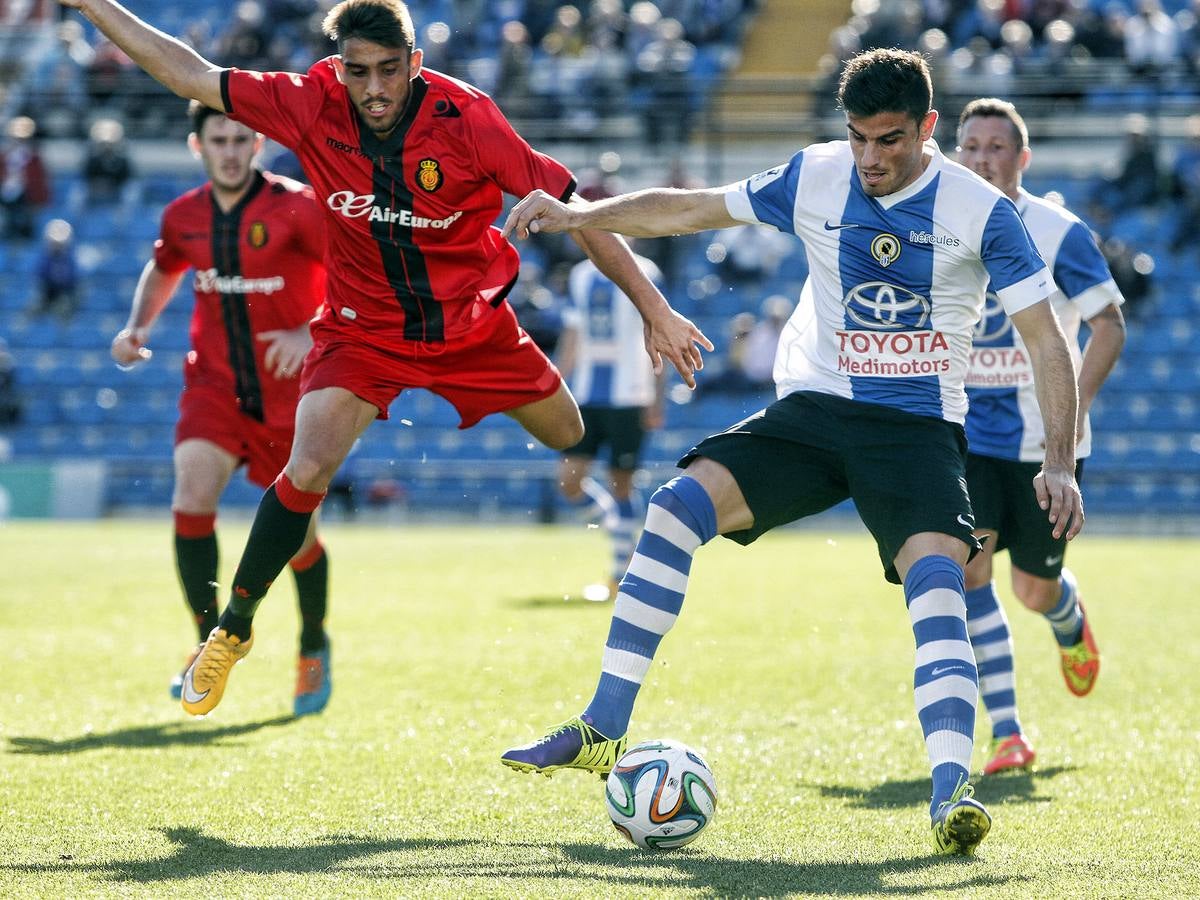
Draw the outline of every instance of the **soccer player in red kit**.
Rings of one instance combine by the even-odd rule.
[[[290,454],[302,361],[312,345],[308,324],[322,302],[325,286],[324,243],[319,211],[311,188],[258,169],[253,165],[264,140],[250,128],[194,100],[188,109],[193,128],[188,142],[211,180],[171,202],[163,213],[160,237],[138,283],[127,324],[112,340],[112,358],[126,367],[151,357],[147,344],[152,327],[190,269],[194,270],[194,304],[175,441],[173,510],[178,578],[199,630],[199,643],[187,660],[185,672],[218,622],[217,595],[218,548],[215,527],[219,498],[236,470],[244,464],[248,480],[266,489],[286,463]],[[297,553],[291,560],[302,620],[294,710],[297,716],[321,711],[332,691],[328,642],[324,629],[328,591],[328,558],[317,536],[315,516]],[[183,672],[170,683],[173,698],[182,697]]]
[[[556,369],[518,324],[505,298],[517,278],[519,256],[495,226],[504,193],[521,197],[536,187],[565,200],[574,196],[575,179],[563,165],[533,150],[516,134],[488,96],[460,81],[423,68],[410,14],[402,0],[342,0],[328,12],[323,29],[337,44],[338,55],[319,61],[304,74],[222,70],[109,0],[59,0],[82,13],[146,71],[174,92],[213,105],[295,151],[324,211],[327,235],[327,305],[313,327],[314,347],[304,363],[295,439],[288,463],[262,500],[232,586],[230,603],[184,679],[183,707],[194,715],[206,714],[220,701],[230,669],[252,646],[251,621],[259,601],[301,542],[333,476],[360,434],[405,389],[426,387],[456,405],[464,429],[490,413],[505,412],[550,449],[565,450],[583,437],[579,409]],[[673,311],[616,236],[585,230],[576,239],[597,265],[636,305],[645,321],[646,347],[659,370],[667,357],[690,386],[702,364],[700,349],[713,346],[693,324]]]

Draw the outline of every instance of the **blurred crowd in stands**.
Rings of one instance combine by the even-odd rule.
[[[714,76],[736,64],[743,31],[760,0],[640,0],[628,5],[621,0],[581,0],[578,6],[554,0],[416,0],[410,5],[427,66],[462,78],[493,95],[510,117],[553,122],[559,135],[584,139],[592,136],[599,118],[621,114],[634,116],[652,145],[677,144],[688,139],[692,118]],[[178,131],[175,101],[109,42],[71,16],[23,47],[25,76],[0,108],[12,114],[38,114],[45,136],[82,137],[98,109],[114,114],[137,136],[162,136]],[[252,69],[302,71],[333,51],[319,25],[332,0],[202,0],[189,4],[145,2],[126,4],[218,64]]]

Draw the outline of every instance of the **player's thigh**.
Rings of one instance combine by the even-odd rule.
[[[341,387],[327,387],[304,394],[297,408],[296,425],[291,454],[286,469],[289,478],[298,489],[309,491],[324,490],[356,441],[378,415],[378,407]]]
[[[637,468],[641,458],[641,452],[645,436],[645,430],[642,424],[642,409],[638,407],[618,407],[607,410],[607,438],[609,445],[609,462],[611,470],[631,472]]]
[[[1056,582],[1061,572],[1067,548],[1066,536],[1054,538],[1047,512],[1039,506],[1033,486],[1033,478],[1041,469],[1040,463],[1010,463],[1008,482],[1010,513],[1007,525],[1009,532],[1005,541],[1013,566],[1033,577]],[[1082,461],[1076,464],[1076,479],[1081,480],[1083,472]]]
[[[952,539],[940,552],[957,559],[962,544],[965,560],[979,550],[966,481],[966,439],[960,427],[937,419],[910,415],[880,407],[864,411],[845,424],[846,460],[850,493],[862,519],[875,538],[887,580],[898,583],[902,580],[896,562],[902,548],[915,536],[940,535]],[[909,564],[921,555],[915,544],[909,544],[905,558]],[[922,537],[923,546],[937,539]]]
[[[240,463],[239,457],[214,442],[200,438],[188,438],[175,445],[173,457],[175,478],[172,503],[172,509],[190,513],[202,513],[215,512],[221,495]]]
[[[749,544],[771,529],[822,512],[847,498],[848,491],[841,454],[827,446],[828,422],[823,410],[812,406],[804,396],[789,395],[721,433],[707,437],[678,462],[689,473],[705,471],[697,466],[710,459],[728,472],[751,520],[743,523],[730,515],[731,524],[720,532],[738,543]],[[737,505],[729,500],[731,510]]]
[[[507,414],[519,423],[532,436],[547,447],[556,450],[564,450],[577,444],[584,437],[584,429],[577,405],[565,383],[561,383],[554,395],[508,410]]]

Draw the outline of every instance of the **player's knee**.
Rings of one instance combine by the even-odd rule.
[[[288,479],[294,487],[301,491],[317,493],[327,490],[328,486],[337,470],[337,465],[330,466],[310,457],[293,457],[288,463],[284,471]]]
[[[577,444],[581,441],[584,435],[584,427],[581,419],[577,418],[573,421],[568,420],[563,422],[548,435],[544,441],[549,448],[556,451],[564,451]]]
[[[1013,584],[1014,593],[1023,605],[1032,611],[1043,613],[1053,608],[1056,604],[1061,591],[1057,579],[1048,579],[1035,577],[1027,574],[1018,575],[1014,573]]]

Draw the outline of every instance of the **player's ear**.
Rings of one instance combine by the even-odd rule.
[[[200,158],[201,152],[201,148],[199,138],[195,131],[188,134],[187,142],[188,146],[193,155],[197,158]]]
[[[938,118],[938,112],[935,110],[930,110],[921,121],[919,131],[919,136],[922,143],[930,139],[934,132]]]
[[[410,55],[409,68],[409,72],[410,80],[416,78],[419,73],[423,63],[423,51],[419,48],[414,48]]]
[[[1028,147],[1024,147],[1021,151],[1018,158],[1018,171],[1025,172],[1030,164],[1032,156],[1032,150]]]

